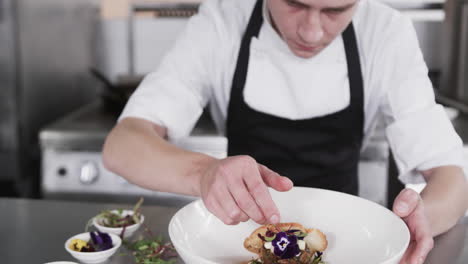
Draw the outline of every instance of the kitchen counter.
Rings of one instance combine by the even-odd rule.
[[[43,263],[55,261],[76,261],[64,250],[64,243],[71,236],[83,232],[87,221],[102,210],[120,208],[131,208],[132,205],[87,203],[56,201],[14,199],[0,198],[0,211],[2,216],[0,220],[0,236],[2,240],[0,248],[1,262],[9,264],[38,263]],[[458,264],[466,264],[468,260],[468,215],[451,230],[435,239],[435,247],[427,259],[426,264],[439,264],[443,263]],[[143,206],[142,210],[145,217],[145,222],[154,233],[163,235],[164,239],[169,239],[168,232],[168,224],[171,218],[180,207],[160,206]],[[121,256],[117,252],[107,263],[133,263],[130,256]],[[177,263],[184,263],[179,258]],[[121,248],[120,252],[125,251]]]
[[[94,203],[66,202],[62,201],[11,199],[0,198],[0,236],[2,240],[0,248],[0,263],[11,264],[41,264],[54,261],[73,261],[79,263],[64,248],[65,241],[72,236],[84,232],[86,224],[90,218],[107,209],[126,208],[131,209],[133,205]],[[165,240],[169,241],[168,224],[171,218],[179,208],[175,207],[153,206],[143,206],[142,211],[145,216],[145,223],[155,235],[161,234]],[[105,263],[124,264],[134,263],[131,256],[119,256],[119,253],[125,252],[123,245],[116,254]],[[179,259],[177,263],[184,263]]]

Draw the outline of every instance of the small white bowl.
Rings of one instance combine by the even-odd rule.
[[[123,229],[122,227],[117,228],[107,227],[100,224],[99,223],[100,218],[98,217],[94,217],[93,220],[93,225],[101,232],[109,233],[114,234],[118,236],[120,236],[121,233]],[[140,220],[140,222],[126,227],[125,229],[124,238],[128,238],[132,236],[139,228],[144,221],[144,217],[145,216],[141,215]],[[122,210],[122,216],[129,215],[133,215],[133,210]],[[110,212],[117,213],[118,213],[118,210],[113,210]]]
[[[78,252],[73,250],[68,247],[74,239],[80,239],[84,241],[90,241],[90,232],[85,232],[87,233],[82,233],[74,236],[68,239],[65,243],[65,248],[71,255],[82,263],[91,264],[101,263],[105,261],[113,255],[118,249],[122,245],[122,241],[119,236],[113,234],[109,234],[112,240],[113,247],[109,249],[104,251],[92,252]]]

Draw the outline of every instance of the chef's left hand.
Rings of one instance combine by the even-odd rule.
[[[428,217],[426,216],[423,201],[418,193],[410,189],[404,189],[396,198],[393,205],[393,212],[397,215],[402,218],[409,228],[411,237],[409,246],[402,259],[399,264],[423,264],[428,254],[433,247],[434,243]]]

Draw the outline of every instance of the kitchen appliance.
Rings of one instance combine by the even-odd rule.
[[[91,46],[92,26],[98,11],[97,0],[0,0],[0,164],[2,168],[0,174],[0,185],[5,181],[12,182],[18,196],[37,196],[40,182],[40,151],[37,134],[41,127],[57,118],[90,101],[95,95],[96,82],[87,71],[92,61]]]
[[[441,85],[437,91],[437,97],[440,102],[456,108],[466,114],[468,113],[468,79],[467,75],[468,71],[468,1],[464,0],[447,0],[445,9],[447,14],[444,25],[444,31],[442,37],[444,40],[444,48],[442,51],[444,58],[442,81]]]
[[[135,2],[131,4],[129,8],[128,17],[118,17],[104,18],[99,20],[95,36],[95,43],[96,69],[100,72],[113,83],[118,83],[119,79],[141,77],[155,70],[167,51],[171,48],[179,34],[184,28],[189,18],[198,12],[198,8],[202,0],[197,1],[183,2],[176,1],[168,2],[161,1],[159,3],[153,0],[149,2]]]
[[[77,200],[124,202],[135,202],[139,196],[143,196],[148,201],[154,204],[182,205],[192,201],[194,197],[175,194],[151,191],[139,187],[128,182],[123,178],[105,169],[102,163],[101,151],[105,138],[115,124],[117,117],[116,113],[104,105],[102,101],[96,101],[86,106],[43,129],[40,134],[40,139],[42,151],[42,193],[45,198],[55,198]],[[219,136],[209,116],[205,113],[200,119],[189,137],[172,142],[182,148],[204,153],[219,158],[226,157],[227,140],[223,137]]]
[[[19,149],[18,126],[16,121],[18,116],[18,112],[15,103],[17,100],[17,92],[16,88],[17,82],[16,70],[17,58],[16,54],[17,50],[16,29],[16,25],[14,17],[14,1],[10,0],[1,0],[0,3],[0,111],[1,115],[0,122],[0,163],[2,166],[2,171],[0,174],[0,181],[16,181],[19,177]]]
[[[129,202],[140,196],[153,203],[180,205],[192,201],[195,197],[146,190],[130,183],[105,169],[102,163],[101,151],[105,138],[115,124],[126,100],[141,80],[143,75],[153,70],[173,43],[189,17],[197,12],[199,3],[186,4],[172,3],[136,3],[131,6],[129,18],[102,19],[98,22],[95,46],[97,53],[95,67],[89,71],[104,84],[100,99],[53,123],[43,129],[40,134],[42,154],[42,181],[41,185],[42,195],[46,198],[77,199]],[[189,137],[171,142],[181,147],[221,158],[226,156],[227,141],[225,137],[219,136],[207,112],[205,112],[200,119]],[[139,12],[144,12],[145,16],[139,16]]]

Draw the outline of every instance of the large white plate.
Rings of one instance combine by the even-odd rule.
[[[311,188],[294,187],[291,191],[282,193],[271,190],[272,196],[281,213],[281,222],[298,222],[309,228],[318,228],[326,234],[329,244],[324,254],[324,260],[331,264],[355,263],[364,264],[397,264],[407,247],[410,239],[409,230],[403,221],[389,210],[373,202],[357,197],[337,192]],[[171,220],[169,226],[169,235],[179,254],[186,263],[206,264],[211,263],[241,263],[250,259],[255,255],[243,248],[243,242],[259,225],[252,221],[233,226],[227,226],[208,211],[200,199],[191,203],[178,211]]]

